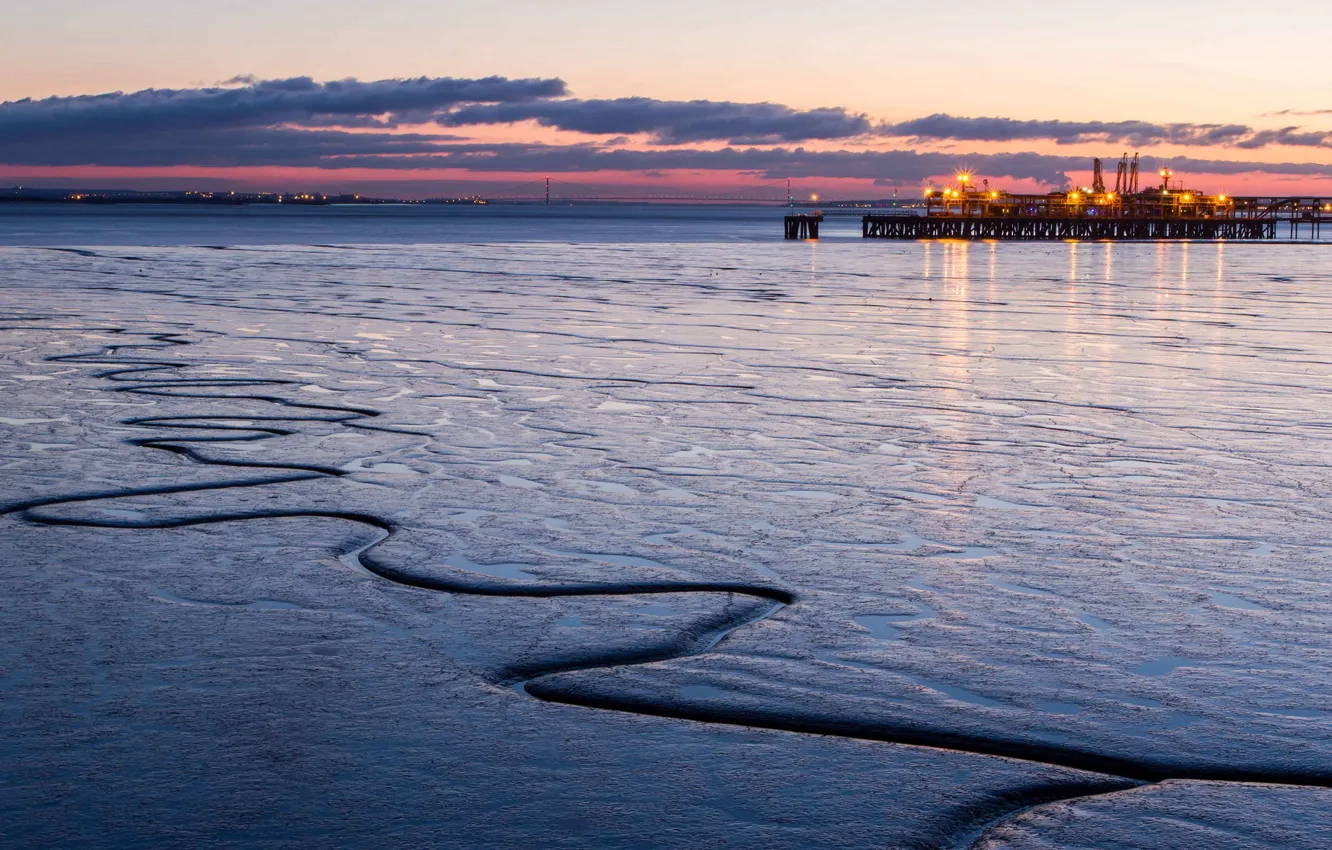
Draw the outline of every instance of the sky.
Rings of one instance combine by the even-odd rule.
[[[1001,188],[1034,192],[1090,182],[1090,162],[1140,151],[1150,170],[1167,163],[1193,188],[1231,193],[1332,193],[1332,92],[1327,86],[1326,34],[1332,26],[1332,8],[1324,2],[1293,0],[1274,7],[1228,0],[1100,3],[1031,1],[934,3],[689,0],[656,5],[595,0],[453,2],[449,0],[232,0],[220,4],[152,0],[0,0],[0,184],[348,191],[415,197],[491,192],[552,177],[560,186],[640,193],[753,191],[791,179],[799,194],[820,192],[829,197],[881,197],[945,182],[964,165]]]

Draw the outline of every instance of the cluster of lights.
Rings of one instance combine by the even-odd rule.
[[[960,172],[955,175],[961,189],[945,189],[925,188],[924,198],[933,198],[936,194],[945,199],[955,199],[962,198],[973,178],[969,172]],[[1084,188],[1080,191],[1070,192],[1067,197],[1071,203],[1113,203],[1120,199],[1114,192],[1107,192],[1099,196],[1095,195],[1090,188]],[[1190,204],[1195,202],[1195,197],[1191,192],[1178,195],[1180,204]],[[1167,167],[1159,170],[1160,176],[1167,181],[1173,176],[1173,171]],[[1230,204],[1234,201],[1223,194],[1216,197],[1215,204]],[[1003,194],[995,189],[984,193],[992,200],[998,200]],[[1167,188],[1162,187],[1162,195],[1167,197],[1171,194]],[[1324,211],[1332,212],[1332,204],[1326,204]]]

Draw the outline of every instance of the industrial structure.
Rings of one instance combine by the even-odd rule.
[[[1307,223],[1309,237],[1319,239],[1323,222],[1332,223],[1332,201],[1321,198],[1269,198],[1216,196],[1184,187],[1169,168],[1159,169],[1160,184],[1140,189],[1139,156],[1125,156],[1118,163],[1113,190],[1106,187],[1101,159],[1093,160],[1093,186],[1044,194],[1016,194],[975,185],[969,172],[959,173],[954,187],[926,189],[923,214],[869,214],[862,219],[862,237],[890,239],[1124,240],[1218,239],[1269,240],[1277,238],[1279,222],[1287,224],[1291,238],[1298,238]]]

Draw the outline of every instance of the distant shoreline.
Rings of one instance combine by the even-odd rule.
[[[651,198],[553,198],[551,203],[529,199],[489,199],[479,196],[448,198],[411,199],[363,196],[356,194],[326,195],[319,193],[160,191],[89,189],[50,189],[14,187],[0,190],[0,204],[28,203],[97,206],[136,205],[239,206],[493,206],[643,205],[757,206],[774,208],[827,209],[856,208],[915,208],[923,206],[920,202],[891,199],[851,199],[820,202],[722,199],[712,200],[684,197],[677,199],[666,196]]]

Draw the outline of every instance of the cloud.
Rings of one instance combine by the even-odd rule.
[[[836,107],[800,110],[774,103],[740,103],[702,100],[686,101],[666,101],[637,97],[606,100],[584,100],[572,99],[471,106],[458,109],[447,116],[447,123],[454,126],[503,124],[532,120],[543,126],[589,134],[614,135],[648,134],[657,144],[672,145],[727,139],[733,144],[773,144],[820,139],[844,139],[868,133],[873,128],[867,116]]]
[[[1095,142],[1118,143],[1141,147],[1165,144],[1188,146],[1232,146],[1247,149],[1276,145],[1332,147],[1332,132],[1301,132],[1299,127],[1262,131],[1239,124],[1150,123],[1141,121],[1092,122],[1075,122],[1056,120],[1021,120],[999,117],[959,117],[941,113],[899,123],[879,125],[876,130],[880,135],[921,140],[943,140],[1005,142],[1024,140],[1052,140],[1058,144]]]
[[[132,137],[147,138],[159,133],[258,127],[329,125],[343,120],[350,126],[364,126],[368,119],[377,119],[380,126],[425,122],[460,104],[516,102],[567,95],[566,83],[558,79],[511,79],[496,77],[478,79],[428,78],[366,82],[348,80],[319,83],[307,77],[260,81],[239,77],[230,82],[242,85],[193,89],[151,89],[135,92],[19,100],[0,104],[0,159],[10,143],[65,139],[73,135],[84,136],[91,147],[101,140]]]
[[[1030,152],[971,154],[865,148],[866,141],[888,137],[1017,143],[1029,140],[1159,142],[1244,149],[1278,145],[1311,148],[1328,147],[1327,134],[1290,127],[1261,131],[1238,125],[1208,124],[1157,125],[1144,122],[1019,121],[1005,118],[960,118],[942,114],[876,128],[866,116],[838,108],[799,110],[778,104],[716,101],[663,101],[647,98],[573,99],[561,79],[457,78],[316,82],[307,77],[261,81],[240,75],[223,86],[25,100],[0,104],[0,165],[46,167],[96,166],[149,168],[173,166],[407,170],[460,169],[480,173],[672,172],[742,172],[769,178],[862,178],[888,185],[908,185],[955,170],[960,158],[988,177],[1064,185],[1066,172],[1086,170],[1086,158]],[[452,127],[529,121],[589,136],[580,144],[478,143],[445,130]],[[1176,169],[1221,174],[1248,173],[1329,176],[1332,165],[1173,159]],[[851,150],[809,150],[799,144],[807,140],[843,140]],[[653,150],[636,148],[630,140],[646,136],[658,144]],[[706,144],[721,140],[728,146],[713,150]]]
[[[589,101],[569,98],[566,84],[559,79],[437,78],[317,82],[308,77],[268,80],[240,74],[211,88],[159,89],[0,103],[0,161],[9,163],[92,164],[110,159],[144,161],[156,156],[163,165],[193,158],[195,162],[244,161],[263,152],[276,163],[301,159],[303,151],[317,150],[330,157],[333,149],[360,143],[359,153],[396,152],[420,139],[380,139],[363,132],[357,140],[327,135],[295,136],[286,131],[361,130],[395,131],[404,127],[463,126],[530,121],[586,134],[622,137],[647,134],[664,146],[725,139],[738,144],[778,144],[814,139],[840,139],[868,133],[870,119],[839,108],[799,110],[773,103],[687,102],[634,98]],[[449,141],[453,136],[434,135],[433,141]]]
[[[1256,131],[1246,138],[1235,143],[1237,147],[1244,149],[1254,149],[1273,144],[1287,146],[1316,147],[1332,147],[1332,132],[1304,131],[1298,127],[1287,127],[1274,130]]]
[[[439,153],[447,144],[462,141],[461,137],[442,134],[399,133],[360,133],[341,130],[313,130],[286,128],[224,128],[213,130],[188,129],[145,136],[108,135],[91,144],[80,135],[0,142],[0,162],[11,165],[63,167],[84,165],[145,168],[181,166],[213,167],[217,168],[272,166],[335,168],[347,167],[344,158],[352,157],[362,161],[379,156],[413,156]]]

